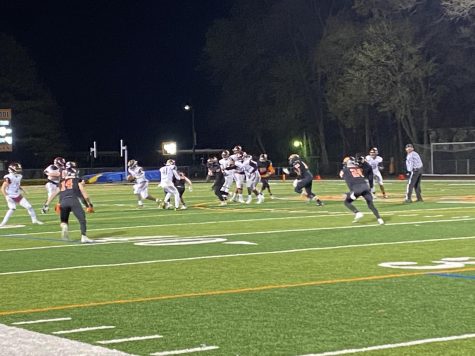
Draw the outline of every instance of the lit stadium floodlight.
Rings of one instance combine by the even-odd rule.
[[[177,146],[176,142],[172,141],[167,141],[169,142],[163,142],[162,145],[162,154],[165,155],[176,155],[177,151]]]
[[[298,148],[303,146],[303,142],[300,140],[296,140],[298,139],[294,140],[293,141],[292,143],[293,147]]]

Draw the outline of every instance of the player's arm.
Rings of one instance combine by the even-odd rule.
[[[8,178],[5,178],[1,187],[1,191],[3,195],[4,195],[6,199],[7,198],[7,194],[6,191],[10,183]]]
[[[94,212],[93,207],[93,205],[86,190],[84,185],[79,183],[78,186],[83,198],[86,205],[86,210],[89,212]]]

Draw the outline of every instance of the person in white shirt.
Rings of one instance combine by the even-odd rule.
[[[243,151],[241,146],[235,146],[232,151],[233,151],[233,155],[230,156],[231,161],[233,166],[235,166],[233,175],[234,181],[236,185],[236,190],[233,195],[231,199],[232,201],[236,201],[240,203],[244,203],[243,196],[242,191],[243,193],[243,187],[245,180],[245,174],[242,168],[243,158],[247,153]]]
[[[264,200],[264,196],[257,191],[257,185],[261,182],[261,177],[259,171],[257,162],[253,160],[251,155],[245,155],[243,161],[242,166],[242,170],[244,171],[246,179],[246,185],[248,193],[248,198],[247,196],[246,204],[250,204],[252,201],[252,193],[256,194],[257,200],[257,204],[261,204]]]
[[[149,194],[148,189],[149,181],[146,179],[144,169],[140,166],[139,166],[137,161],[132,159],[128,161],[128,175],[127,180],[131,182],[135,182],[133,188],[133,192],[137,197],[138,205],[139,209],[143,207],[143,199],[154,201],[158,204],[161,203],[159,199],[154,197]]]
[[[0,227],[5,226],[9,219],[12,215],[16,209],[17,202],[21,206],[25,208],[28,212],[31,218],[32,223],[42,225],[43,223],[37,219],[36,214],[31,205],[26,198],[23,197],[21,193],[24,190],[21,188],[22,172],[22,167],[20,163],[12,162],[8,167],[8,174],[4,176],[4,181],[1,187],[1,191],[7,201],[8,209],[3,220],[0,224]]]
[[[224,150],[221,154],[222,158],[218,162],[222,173],[224,178],[224,183],[220,189],[221,195],[224,199],[223,201],[226,202],[231,187],[234,179],[234,169],[230,169],[231,162],[230,153],[228,150]]]
[[[369,153],[365,158],[368,163],[371,167],[373,171],[373,177],[375,181],[379,186],[382,194],[383,194],[383,198],[388,198],[388,197],[385,191],[384,184],[381,172],[383,169],[383,158],[379,154],[378,149],[374,147],[370,149]],[[371,189],[371,192],[375,198],[376,196],[375,188],[374,185]]]
[[[175,210],[179,209],[180,205],[180,195],[178,191],[173,182],[173,178],[180,180],[181,178],[176,169],[175,161],[171,159],[166,161],[166,165],[160,168],[160,182],[159,186],[163,188],[166,194],[164,202],[167,202],[173,194],[175,201]],[[168,209],[169,204],[165,203],[161,206]]]
[[[53,163],[47,167],[43,171],[47,178],[47,182],[45,185],[47,192],[47,199],[41,209],[41,213],[45,214],[49,211],[49,206],[54,198],[59,194],[59,186],[65,166],[66,160],[62,157],[56,157],[53,161]]]
[[[417,202],[423,202],[421,190],[421,183],[423,164],[419,154],[414,150],[414,146],[412,144],[408,144],[404,147],[407,154],[406,159],[406,166],[408,178],[407,186],[406,188],[405,203],[412,203],[412,194],[413,190],[415,191]]]

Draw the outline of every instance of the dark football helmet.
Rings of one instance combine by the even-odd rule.
[[[65,163],[65,168],[68,176],[76,176],[76,175],[78,172],[78,167],[76,162],[72,161],[69,161]]]
[[[297,154],[291,154],[288,159],[289,161],[289,165],[291,165],[292,166],[294,162],[300,159],[300,156]]]
[[[343,164],[347,166],[348,167],[357,167],[357,163],[354,157],[350,156],[343,158]]]
[[[61,157],[56,157],[55,159],[54,157],[53,163],[55,166],[61,169],[64,169],[66,163],[65,158]]]
[[[242,147],[238,145],[236,146],[232,149],[232,150],[234,154],[236,154],[242,152]]]
[[[230,152],[228,150],[224,150],[221,154],[222,158],[228,158],[230,156]]]
[[[8,167],[8,169],[9,173],[14,174],[20,174],[22,171],[22,167],[20,163],[16,162],[12,162]]]

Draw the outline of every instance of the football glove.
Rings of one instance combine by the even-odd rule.
[[[86,212],[89,213],[93,213],[95,212],[93,206],[90,206],[86,208]]]
[[[191,193],[193,190],[192,186],[189,186],[188,189]]]

